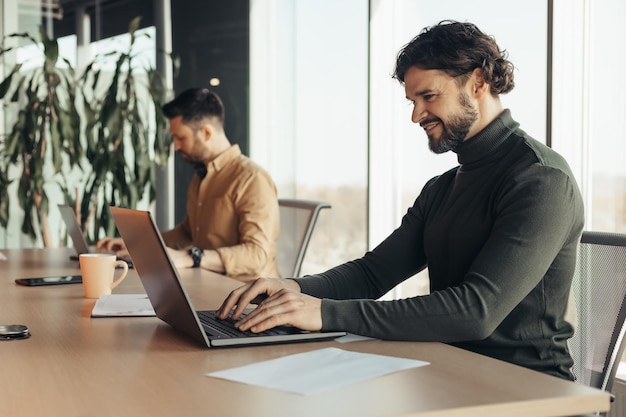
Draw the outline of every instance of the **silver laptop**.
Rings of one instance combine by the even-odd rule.
[[[77,219],[73,208],[68,205],[59,204],[58,207],[62,218],[65,224],[68,234],[72,241],[76,254],[69,257],[73,260],[78,260],[80,254],[91,252]],[[133,267],[132,260],[118,257],[118,260],[123,260],[127,262],[129,267]]]
[[[301,330],[290,326],[280,326],[263,333],[242,332],[235,328],[231,320],[220,320],[215,317],[215,311],[195,311],[181,281],[176,268],[171,261],[164,243],[150,212],[114,207],[110,207],[111,214],[133,260],[135,267],[158,318],[204,345],[208,347],[218,347],[297,342],[302,341],[327,340],[343,336],[346,332],[313,332]]]

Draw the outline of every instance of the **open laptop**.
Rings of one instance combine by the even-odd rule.
[[[66,226],[67,231],[72,241],[76,254],[71,256],[70,259],[74,260],[78,260],[80,254],[91,252],[87,242],[83,234],[75,214],[74,210],[71,206],[59,204],[58,207],[62,218]],[[128,264],[129,268],[133,267],[133,262],[129,259],[118,257],[118,260],[125,260]]]
[[[135,267],[158,318],[180,331],[208,347],[219,347],[298,342],[303,341],[326,340],[344,336],[346,332],[313,332],[301,330],[290,326],[281,326],[264,333],[241,332],[233,326],[232,321],[215,319],[215,311],[195,311],[182,284],[176,268],[171,261],[164,243],[150,212],[114,207],[110,207],[111,214],[133,260]]]

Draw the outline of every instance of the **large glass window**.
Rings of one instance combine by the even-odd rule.
[[[626,233],[626,143],[624,139],[626,122],[623,116],[626,111],[626,81],[615,72],[626,63],[626,57],[620,52],[626,39],[626,30],[621,23],[626,16],[626,5],[618,0],[608,0],[604,2],[576,1],[555,1],[554,48],[554,72],[553,147],[563,154],[576,171],[585,200],[586,230]]]
[[[303,264],[302,274],[317,272],[362,255],[366,247],[368,125],[367,121],[368,31],[368,3],[360,0],[292,0],[275,2],[251,1],[251,92],[250,96],[251,110],[250,143],[252,159],[266,167],[276,181],[280,197],[328,201],[333,207],[328,211],[322,211]]]
[[[592,197],[591,210],[588,214],[588,227],[597,230],[626,233],[626,117],[626,79],[619,74],[621,68],[626,68],[626,55],[621,52],[626,42],[626,28],[623,24],[626,14],[626,4],[622,1],[613,0],[602,2],[590,2],[591,30],[591,46],[589,100],[589,132],[591,175],[591,191]]]

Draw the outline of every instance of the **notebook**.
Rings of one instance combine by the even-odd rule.
[[[196,311],[193,306],[182,284],[176,268],[171,261],[164,243],[150,212],[114,207],[110,207],[111,214],[133,260],[135,267],[158,318],[207,347],[220,347],[299,342],[303,341],[326,340],[344,336],[347,332],[313,332],[301,330],[290,326],[280,326],[266,333],[241,332],[233,326],[231,321],[214,318],[215,311]]]
[[[67,231],[71,239],[76,252],[76,254],[69,257],[73,260],[78,260],[80,254],[91,252],[77,219],[74,211],[72,207],[68,205],[60,205],[58,207],[62,218],[66,226]],[[132,260],[119,257],[116,259],[127,261],[129,268],[133,267]]]

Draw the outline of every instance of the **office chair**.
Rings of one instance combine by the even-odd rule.
[[[279,199],[280,219],[280,233],[277,245],[278,249],[277,256],[278,267],[282,277],[299,277],[302,264],[317,218],[321,209],[326,208],[331,208],[331,205],[325,202],[304,200],[288,199]]]
[[[575,333],[570,342],[570,348],[574,361],[573,371],[579,383],[611,392],[619,363],[626,344],[624,336],[626,329],[626,235],[622,234],[584,231],[582,235],[578,251],[576,270],[573,282],[573,287],[578,319]]]

